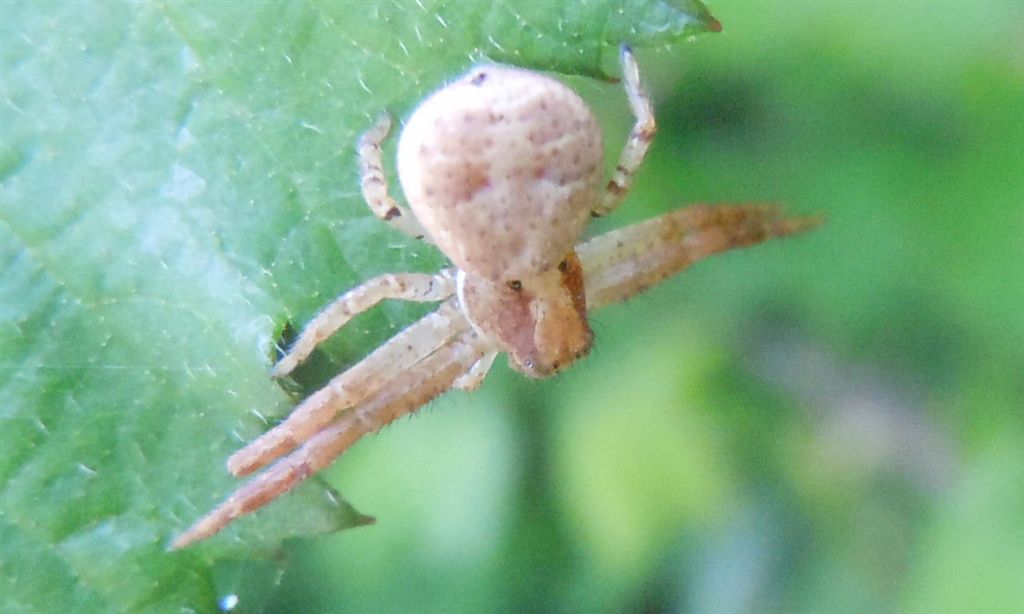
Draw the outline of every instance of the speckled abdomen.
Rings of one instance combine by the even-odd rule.
[[[403,191],[415,215],[441,250],[462,270],[497,281],[531,276],[554,268],[579,239],[594,206],[603,178],[603,148],[600,128],[588,107],[574,92],[555,79],[528,71],[489,65],[476,67],[461,79],[431,95],[413,114],[402,133],[398,153],[398,169]]]

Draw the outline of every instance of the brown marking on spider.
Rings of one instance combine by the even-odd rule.
[[[437,274],[401,273],[376,277],[343,294],[313,319],[271,373],[276,377],[287,375],[322,342],[358,314],[387,299],[442,303],[438,310],[417,321],[301,402],[287,419],[229,457],[228,469],[238,477],[272,465],[172,541],[171,548],[181,548],[217,533],[239,516],[252,512],[327,466],[361,437],[375,431],[450,389],[472,390],[479,386],[499,353],[508,353],[511,366],[531,377],[545,377],[569,366],[590,351],[593,338],[587,319],[588,311],[626,299],[712,254],[807,230],[821,223],[813,218],[782,219],[776,206],[690,206],[577,244],[588,218],[609,214],[623,199],[655,133],[654,115],[630,50],[624,47],[621,55],[625,88],[636,121],[611,179],[601,189],[603,161],[601,131],[589,109],[575,93],[556,80],[534,72],[499,66],[480,67],[426,99],[410,118],[399,143],[399,177],[413,213],[408,213],[388,193],[380,147],[391,126],[386,114],[358,141],[362,191],[373,214],[410,236],[433,241],[456,265]]]

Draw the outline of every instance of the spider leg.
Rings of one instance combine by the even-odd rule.
[[[713,206],[697,205],[667,213],[653,219],[603,234],[577,246],[577,252],[585,272],[588,308],[596,308],[624,300],[683,270],[692,264],[713,254],[809,230],[821,224],[823,219],[813,217],[781,218],[779,207],[770,205]]]
[[[453,384],[453,388],[469,392],[477,389],[485,378],[492,366],[499,353],[496,349],[486,353],[464,374],[459,377]]]
[[[413,238],[430,241],[420,223],[410,211],[402,206],[389,194],[388,184],[384,170],[383,158],[381,145],[390,131],[392,121],[389,114],[385,113],[380,116],[375,124],[360,137],[357,148],[362,193],[369,207],[376,217],[388,223],[394,228]]]
[[[304,329],[285,355],[271,370],[272,377],[280,377],[288,374],[312,353],[316,346],[336,332],[354,317],[386,299],[393,299],[418,302],[429,302],[445,300],[455,293],[455,284],[453,271],[446,269],[435,275],[416,273],[388,274],[373,278],[346,292],[321,311]]]
[[[656,133],[656,123],[652,103],[641,82],[638,65],[629,47],[624,45],[620,51],[624,85],[631,110],[635,118],[635,122],[620,157],[614,173],[601,197],[601,201],[591,214],[597,217],[608,215],[622,202],[631,187],[632,179],[642,162]]]
[[[481,360],[488,350],[472,331],[465,331],[441,348],[392,380],[376,394],[344,414],[328,427],[314,436],[296,451],[282,459],[231,495],[220,505],[173,540],[170,549],[180,549],[216,533],[238,517],[253,512],[324,468],[364,435],[374,432],[403,415],[411,413],[452,387],[453,383]]]
[[[456,336],[469,329],[469,323],[460,313],[454,300],[449,300],[436,311],[407,327],[362,360],[331,380],[328,384],[302,401],[285,420],[230,456],[227,463],[229,471],[236,476],[249,474],[295,448],[315,435],[332,422],[339,413],[363,401],[446,345]]]

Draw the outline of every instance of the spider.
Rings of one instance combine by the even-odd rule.
[[[708,255],[811,229],[818,221],[810,218],[781,218],[778,208],[770,205],[691,206],[577,244],[589,218],[611,213],[623,200],[655,134],[655,118],[632,52],[624,45],[620,53],[624,87],[635,122],[611,179],[605,183],[601,129],[587,105],[569,88],[553,78],[527,70],[491,65],[480,66],[424,100],[407,122],[398,145],[398,174],[411,213],[389,195],[380,147],[392,124],[386,113],[360,139],[358,147],[362,192],[372,212],[402,233],[434,243],[455,265],[436,274],[398,273],[375,277],[344,293],[316,316],[270,373],[285,377],[323,341],[356,316],[385,299],[441,303],[438,309],[408,327],[300,403],[285,420],[232,455],[226,463],[231,474],[242,476],[274,464],[173,540],[171,549],[181,548],[215,534],[237,518],[258,509],[325,467],[362,437],[415,410],[450,389],[470,391],[478,388],[499,353],[508,353],[511,367],[533,378],[548,377],[586,355],[593,342],[587,311],[629,298]]]

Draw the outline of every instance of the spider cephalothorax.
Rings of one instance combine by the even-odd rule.
[[[513,368],[532,377],[549,376],[586,354],[590,348],[593,336],[588,323],[583,271],[578,256],[572,250],[558,265],[547,271],[506,281],[490,279],[461,272],[458,277],[458,297],[464,313],[480,336],[507,353]]]

